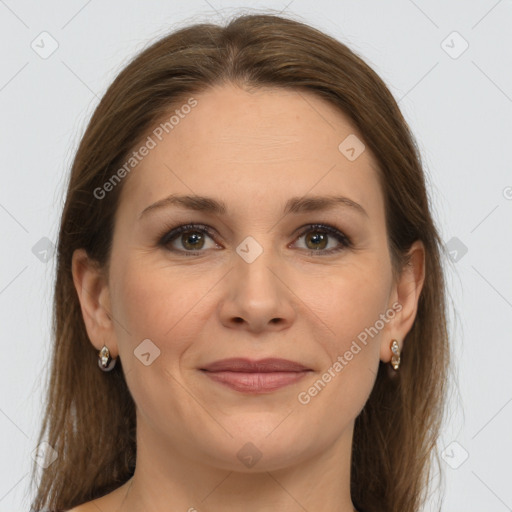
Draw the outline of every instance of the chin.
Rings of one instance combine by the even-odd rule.
[[[211,464],[221,469],[244,473],[254,473],[280,470],[300,463],[319,451],[323,448],[310,443],[315,439],[319,439],[318,435],[309,435],[305,430],[302,432],[295,430],[291,432],[277,422],[259,422],[256,429],[253,421],[249,424],[239,424],[234,428],[229,429],[234,438],[228,438],[224,436],[220,439],[211,440],[203,449]],[[203,436],[202,442],[206,441]]]

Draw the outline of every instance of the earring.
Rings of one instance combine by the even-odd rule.
[[[391,343],[390,346],[391,352],[392,350],[391,364],[394,370],[398,370],[400,363],[400,351],[398,342],[395,338]]]
[[[104,345],[102,349],[99,351],[98,358],[98,364],[101,370],[107,372],[112,370],[115,366],[117,359],[115,358],[111,358],[110,353],[108,348]]]

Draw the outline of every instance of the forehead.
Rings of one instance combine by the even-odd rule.
[[[267,196],[269,191],[280,202],[282,196],[300,196],[310,193],[331,193],[334,189],[347,195],[357,202],[374,202],[377,209],[381,204],[376,161],[367,148],[363,150],[363,137],[347,117],[325,100],[309,92],[278,88],[245,89],[232,85],[221,85],[192,96],[196,103],[192,108],[173,107],[146,136],[151,138],[153,146],[130,173],[125,183],[120,208],[125,204],[138,213],[149,204],[175,192],[203,195],[230,195],[230,202],[243,206],[252,198]],[[346,158],[347,145],[353,147],[357,158]],[[353,151],[347,155],[353,157]]]

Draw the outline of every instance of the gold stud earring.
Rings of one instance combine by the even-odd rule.
[[[399,369],[400,361],[400,350],[398,342],[395,338],[391,343],[390,347],[392,354],[391,360],[391,364],[394,370],[398,370]]]

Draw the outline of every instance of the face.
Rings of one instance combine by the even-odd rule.
[[[367,400],[374,383],[380,359],[388,359],[390,340],[404,336],[397,285],[392,278],[382,192],[378,183],[376,161],[368,149],[362,150],[363,137],[348,119],[330,105],[312,94],[280,89],[246,90],[225,84],[194,96],[197,102],[161,140],[150,132],[155,145],[125,179],[116,218],[108,281],[103,304],[113,320],[102,339],[88,327],[98,349],[105,343],[120,360],[137,409],[138,427],[147,445],[157,441],[180,456],[230,470],[251,471],[243,456],[260,456],[257,469],[278,469],[328,451],[351,436],[354,421]],[[295,364],[279,365],[283,362],[252,363],[275,357]],[[186,200],[178,196],[202,196],[209,200]],[[213,364],[234,357],[241,361]],[[319,198],[344,198],[321,202]]]

